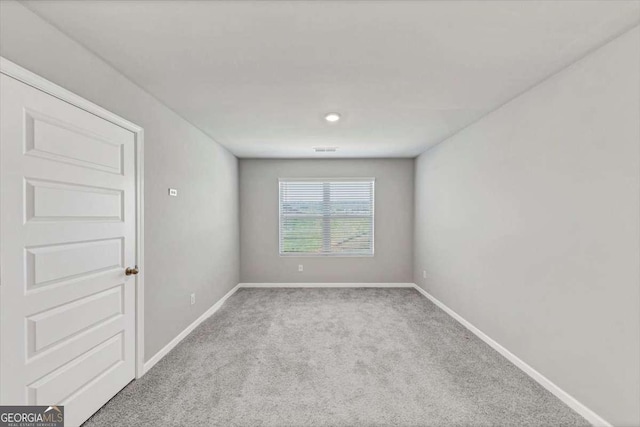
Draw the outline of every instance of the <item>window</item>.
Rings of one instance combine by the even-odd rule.
[[[374,178],[350,178],[346,179],[279,179],[279,243],[281,255],[345,256],[371,256],[374,252]]]

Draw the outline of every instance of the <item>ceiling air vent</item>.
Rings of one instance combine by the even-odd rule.
[[[315,147],[313,148],[316,153],[326,153],[335,152],[337,151],[337,147]]]

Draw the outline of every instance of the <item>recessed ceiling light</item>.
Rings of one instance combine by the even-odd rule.
[[[336,122],[340,120],[341,116],[339,113],[331,112],[333,113],[327,113],[324,117],[324,119],[328,122],[332,122],[330,123]]]

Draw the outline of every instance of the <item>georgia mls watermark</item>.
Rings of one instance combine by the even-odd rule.
[[[0,427],[64,427],[64,406],[0,406]]]

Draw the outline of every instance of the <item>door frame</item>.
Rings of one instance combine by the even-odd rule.
[[[143,128],[57,85],[1,56],[0,57],[0,73],[6,75],[53,96],[132,132],[135,136],[135,140],[136,202],[136,263],[140,271],[135,277],[136,282],[135,289],[135,375],[136,379],[144,376],[144,276],[145,272],[144,265],[144,134]],[[4,374],[0,372],[0,379]]]

